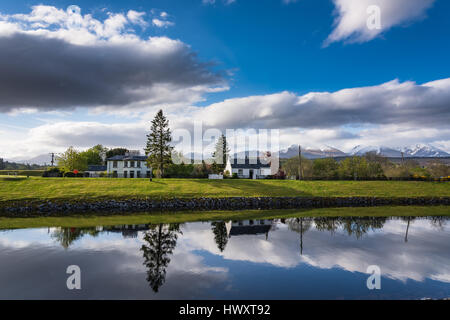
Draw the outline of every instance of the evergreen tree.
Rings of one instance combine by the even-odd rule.
[[[214,161],[217,165],[217,167],[219,171],[223,171],[225,169],[229,154],[230,150],[226,139],[226,136],[222,134],[218,139],[217,144],[216,142],[215,150],[212,155]]]
[[[219,250],[222,252],[224,251],[228,241],[227,229],[226,228],[225,222],[213,222],[211,223],[213,234],[214,232],[215,241]]]
[[[154,292],[158,292],[159,288],[164,284],[166,275],[166,269],[170,262],[170,257],[176,245],[179,229],[179,224],[169,225],[158,224],[160,225],[154,226],[148,231],[146,231],[143,240],[147,243],[141,246],[141,251],[143,252],[144,264],[147,268],[147,280]]]
[[[147,163],[147,167],[158,168],[158,177],[162,177],[164,173],[164,169],[171,161],[171,152],[173,148],[169,143],[170,143],[172,139],[168,121],[164,115],[162,110],[159,110],[154,119],[152,119],[150,132],[147,136],[146,155],[148,156]]]

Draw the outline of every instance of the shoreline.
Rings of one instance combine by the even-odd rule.
[[[301,209],[269,210],[220,211],[203,211],[199,212],[191,211],[171,212],[135,213],[108,215],[101,215],[98,213],[85,213],[82,215],[73,215],[45,217],[41,216],[29,217],[24,218],[18,217],[0,217],[0,230],[11,229],[53,227],[87,227],[111,225],[161,224],[176,223],[244,220],[304,218],[318,217],[327,218],[345,217],[370,218],[385,218],[389,217],[393,218],[420,217],[446,217],[450,220],[450,210],[448,206],[382,206],[377,207],[351,207],[329,208]]]
[[[0,217],[30,217],[65,216],[87,212],[104,215],[113,215],[134,212],[155,212],[198,211],[215,211],[226,210],[230,211],[247,210],[301,209],[356,207],[405,206],[450,206],[450,197],[306,197],[234,197],[212,198],[208,197],[196,198],[169,198],[161,200],[133,198],[101,200],[75,200],[71,201],[63,200],[44,201],[40,200],[28,201],[17,201],[4,203],[0,210]]]

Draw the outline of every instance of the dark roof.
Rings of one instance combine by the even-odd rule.
[[[87,171],[106,171],[107,169],[107,167],[103,165],[89,165]]]
[[[270,168],[270,163],[261,163],[260,158],[258,157],[256,158],[252,158],[247,157],[243,158],[234,158],[230,159],[231,164],[232,168],[238,169],[242,168],[243,169],[247,169],[247,168],[251,169]]]
[[[107,159],[107,161],[143,161],[147,160],[147,156],[143,156],[131,155],[133,156],[127,155],[117,155]]]
[[[248,225],[244,226],[232,226],[229,234],[230,236],[234,235],[257,234],[263,234],[269,232],[271,228],[271,225]]]

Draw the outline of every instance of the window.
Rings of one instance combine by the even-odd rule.
[[[130,161],[130,167],[133,168],[135,167],[135,161]]]
[[[243,175],[243,169],[238,169],[238,175]]]
[[[128,172],[126,171],[124,171],[124,178],[128,178],[127,177]]]
[[[124,168],[127,168],[128,166],[128,161],[124,161]]]
[[[141,168],[141,161],[137,161],[137,167],[140,168]]]
[[[140,178],[141,177],[141,173],[142,172],[138,171],[135,173],[137,174],[137,178]]]
[[[130,178],[134,178],[134,171],[130,171]]]
[[[113,161],[113,168],[117,168],[117,161]]]
[[[146,177],[149,178],[150,178],[150,171],[147,171],[146,173]]]
[[[118,175],[117,171],[113,171],[113,177],[116,178],[118,177]]]

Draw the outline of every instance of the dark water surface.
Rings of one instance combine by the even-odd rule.
[[[0,230],[0,299],[207,299],[410,299],[450,297],[450,220],[444,217],[422,218],[321,218],[202,222],[165,225],[140,225],[100,226],[89,228],[52,228]],[[68,276],[66,270],[69,265],[78,265],[81,271],[81,290],[69,290],[66,283]],[[381,290],[368,290],[366,283],[369,276],[367,269],[371,264],[379,266],[381,273]]]

